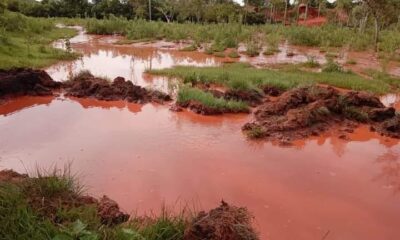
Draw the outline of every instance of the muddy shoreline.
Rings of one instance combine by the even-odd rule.
[[[269,86],[264,87],[264,95],[255,91],[247,91],[229,90],[223,91],[212,89],[208,86],[200,86],[207,92],[211,93],[214,97],[223,99],[247,102],[250,106],[255,107],[254,114],[254,121],[245,124],[242,129],[249,137],[265,139],[271,141],[279,141],[283,144],[290,144],[293,140],[306,138],[312,136],[317,136],[332,128],[340,128],[340,138],[347,139],[346,133],[350,133],[361,124],[368,124],[371,130],[392,138],[400,138],[400,116],[393,107],[385,107],[381,100],[370,93],[350,91],[343,93],[331,87],[317,86],[297,88],[284,92]],[[5,99],[9,97],[26,96],[50,96],[62,93],[67,97],[88,98],[93,98],[98,100],[111,101],[123,100],[128,102],[141,103],[154,102],[163,103],[172,101],[171,95],[155,90],[149,90],[133,84],[122,77],[118,77],[111,81],[94,76],[89,72],[82,72],[65,82],[55,82],[44,70],[22,69],[14,69],[0,72],[0,98]],[[196,101],[191,101],[184,104],[178,104],[170,110],[179,112],[183,108],[187,108],[196,113],[204,115],[218,115],[226,112],[219,109],[212,109]]]

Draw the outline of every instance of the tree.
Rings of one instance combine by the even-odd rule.
[[[399,0],[362,0],[367,8],[370,14],[374,20],[375,30],[375,35],[374,40],[375,46],[375,50],[378,51],[378,44],[380,37],[380,29],[386,25],[391,23],[397,19],[400,11],[400,5]]]

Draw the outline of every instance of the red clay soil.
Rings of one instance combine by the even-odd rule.
[[[260,238],[251,226],[252,221],[252,217],[249,213],[246,208],[239,208],[228,204],[222,201],[220,206],[207,212],[200,212],[192,221],[186,230],[184,236],[184,240],[256,240]]]
[[[148,90],[139,86],[135,85],[130,81],[126,81],[123,77],[117,77],[111,82],[104,79],[95,77],[89,73],[86,73],[64,84],[64,88],[67,96],[82,98],[95,98],[95,99],[108,101],[125,100],[129,102],[141,103],[152,102],[159,102],[161,103],[172,100],[170,96],[164,93],[158,91]]]
[[[12,170],[3,170],[1,171],[0,172],[0,183],[3,182],[8,182],[15,183],[20,182],[29,177],[25,174],[20,174]]]
[[[60,192],[54,192],[50,195],[44,196],[40,187],[40,178],[32,178],[25,174],[20,174],[10,170],[2,170],[0,173],[0,184],[6,182],[16,184],[22,188],[29,204],[38,214],[49,219],[55,223],[61,223],[64,221],[59,218],[57,213],[60,209],[64,209],[64,210],[81,207],[92,207],[96,209],[102,224],[107,225],[116,225],[128,221],[130,215],[125,213],[120,210],[118,204],[114,201],[105,196],[98,200],[90,196],[79,195],[73,192],[66,191]]]
[[[79,75],[79,77],[65,83],[55,82],[44,70],[35,70],[26,68],[19,68],[10,70],[0,70],[0,100],[6,97],[23,96],[38,96],[53,95],[54,91],[60,89],[65,91],[68,96],[83,98],[92,98],[109,101],[113,100],[124,100],[137,103],[156,102],[161,103],[172,100],[170,96],[162,92],[150,90],[137,86],[121,77],[118,77],[111,83],[104,79],[95,77],[89,73]]]
[[[327,19],[328,18],[320,16],[322,17],[309,18],[311,19],[304,20],[300,20],[298,21],[298,25],[309,26],[321,26],[327,23]]]
[[[263,138],[270,140],[278,140],[284,143],[297,139],[305,138],[312,135],[317,136],[334,126],[339,126],[347,132],[351,132],[358,124],[362,123],[369,124],[371,128],[384,135],[396,138],[400,138],[400,120],[394,108],[386,108],[376,96],[363,92],[352,92],[342,93],[335,89],[330,87],[313,86],[293,89],[284,93],[275,99],[265,103],[256,110],[255,115],[255,121],[246,124],[243,129],[250,137]]]
[[[41,70],[35,70],[27,68],[17,68],[9,70],[0,70],[0,99],[9,96],[23,96],[27,95],[34,96],[42,96],[53,95],[53,91],[61,86],[61,84],[53,80],[45,71]]]

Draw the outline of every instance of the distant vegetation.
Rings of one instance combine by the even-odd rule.
[[[5,12],[0,15],[0,69],[5,69],[13,67],[41,67],[46,66],[61,60],[72,59],[76,57],[76,54],[52,48],[50,45],[51,42],[57,39],[69,38],[75,35],[76,31],[72,29],[59,28],[55,27],[54,21],[47,19],[43,19],[28,17],[21,14],[9,12]]]

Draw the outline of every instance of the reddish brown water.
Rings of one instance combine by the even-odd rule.
[[[31,171],[37,166],[48,168],[55,165],[60,166],[72,162],[72,171],[77,172],[92,194],[99,196],[105,194],[118,201],[125,210],[142,212],[157,211],[162,204],[193,203],[199,208],[207,209],[216,206],[221,199],[240,206],[247,206],[256,216],[256,226],[261,232],[262,239],[284,240],[291,239],[322,239],[327,234],[326,240],[342,239],[363,240],[398,240],[400,236],[398,224],[400,218],[400,146],[398,141],[380,137],[363,126],[350,136],[351,141],[344,141],[328,134],[324,136],[297,142],[291,147],[281,147],[268,142],[248,141],[239,129],[250,117],[246,115],[231,115],[212,117],[199,116],[188,112],[177,113],[169,111],[169,106],[128,104],[124,102],[105,102],[87,99],[78,99],[42,97],[22,97],[0,105],[0,168],[11,168],[22,172]],[[202,54],[191,54],[168,50],[115,47],[106,44],[111,39],[94,37],[89,43],[73,43],[74,48],[84,52],[84,58],[73,63],[61,63],[50,68],[52,75],[64,80],[69,73],[82,68],[88,68],[95,73],[114,77],[122,75],[140,84],[161,86],[168,85],[164,79],[142,78],[140,73],[151,61],[153,66],[162,67],[183,62],[189,64],[218,64],[218,61]],[[398,96],[390,95],[383,99],[386,104],[396,104]]]

